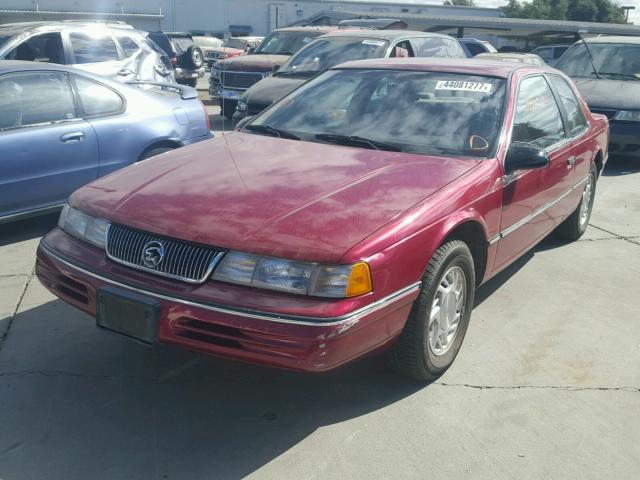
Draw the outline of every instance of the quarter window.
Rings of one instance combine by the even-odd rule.
[[[128,37],[121,37],[117,39],[122,49],[125,54],[126,58],[128,58],[136,54],[140,49],[139,45],[135,41]]]
[[[549,77],[551,83],[557,91],[561,103],[567,115],[568,127],[568,131],[573,135],[578,133],[588,126],[578,100],[571,88],[563,78],[555,76]]]
[[[119,113],[122,108],[122,100],[120,96],[111,89],[91,80],[76,76],[73,77],[76,86],[84,115],[90,117],[111,115]]]
[[[70,120],[76,117],[74,100],[69,82],[65,74],[52,72],[40,72],[32,74],[17,74],[0,77],[0,130],[4,130],[34,125]]]
[[[521,81],[516,104],[512,141],[531,143],[543,148],[553,145],[565,137],[560,111],[550,88],[545,79],[541,76],[527,78]]]
[[[75,60],[74,64],[82,64],[95,63],[120,60],[119,59],[115,43],[109,36],[91,36],[84,33],[74,32],[69,36]]]

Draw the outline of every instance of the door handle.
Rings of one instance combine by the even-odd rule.
[[[576,161],[576,157],[574,156],[570,156],[567,160],[567,168],[572,168]]]
[[[63,143],[79,143],[83,141],[84,137],[85,136],[83,132],[71,132],[61,136],[60,139]]]

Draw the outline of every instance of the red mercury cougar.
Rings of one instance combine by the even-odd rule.
[[[38,251],[37,274],[42,283],[61,299],[97,318],[98,326],[150,343],[172,343],[213,355],[298,370],[326,371],[369,353],[386,351],[397,370],[423,382],[435,379],[451,365],[462,344],[474,304],[474,290],[554,230],[566,240],[578,239],[588,226],[597,179],[607,160],[608,119],[591,113],[570,79],[553,68],[470,60],[396,59],[345,63],[313,79],[232,134],[174,151],[104,177],[73,193],[60,218],[59,227],[43,238]]]

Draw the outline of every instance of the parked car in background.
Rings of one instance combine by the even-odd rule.
[[[203,77],[206,70],[204,66],[204,56],[202,51],[194,41],[192,35],[188,33],[166,32],[150,32],[148,35],[169,57],[174,69],[175,78],[178,83],[187,85],[192,87],[196,87],[198,79]]]
[[[308,44],[281,66],[273,75],[262,80],[247,90],[241,98],[233,118],[236,123],[246,116],[257,114],[311,78],[339,64],[347,61],[372,58],[411,57],[466,58],[466,54],[458,42],[449,36],[433,33],[402,30],[360,30],[336,30],[316,39]]]
[[[473,38],[459,38],[458,40],[468,57],[470,58],[482,53],[493,53],[497,52],[496,48],[489,42],[480,40]]]
[[[70,193],[79,187],[120,168],[182,146],[210,138],[207,115],[194,89],[173,84],[141,82],[135,85],[122,84],[81,70],[57,65],[15,61],[0,61],[0,182],[0,222],[47,212],[61,207]]]
[[[150,343],[170,343],[218,356],[305,371],[327,371],[371,352],[389,351],[392,364],[403,374],[421,381],[433,381],[452,364],[461,346],[470,319],[476,287],[503,270],[556,228],[565,239],[577,240],[586,230],[593,204],[596,182],[607,158],[607,119],[591,114],[568,78],[551,68],[519,64],[437,59],[374,60],[346,63],[310,81],[245,126],[243,130],[113,174],[73,193],[60,218],[60,227],[43,238],[38,249],[36,273],[43,285],[64,301],[97,318],[98,326]]]
[[[233,57],[247,53],[250,53],[258,47],[264,37],[230,37],[219,47],[209,49],[206,59],[210,68],[218,61]]]
[[[139,80],[150,81],[174,82],[173,72],[168,56],[153,43],[149,42],[143,33],[135,30],[129,25],[118,22],[99,22],[65,21],[63,22],[32,22],[0,25],[0,60],[14,60],[31,61],[69,65],[103,76],[123,82]]]
[[[593,112],[604,114],[609,118],[611,133],[611,143],[609,148],[612,155],[627,158],[640,159],[640,39],[636,37],[603,36],[586,39],[573,44],[554,66],[572,77]]]
[[[218,38],[209,36],[198,36],[194,35],[193,38],[194,42],[196,43],[203,53],[205,60],[209,57],[209,52],[215,49],[222,47],[224,41]]]
[[[244,92],[254,84],[269,75],[300,49],[317,37],[336,29],[335,27],[291,27],[275,30],[269,34],[252,54],[237,56],[216,62],[211,71],[209,91],[211,98],[218,101],[225,115],[231,118],[236,109],[237,103]]]
[[[475,56],[476,59],[483,60],[503,61],[512,62],[516,62],[540,66],[546,65],[545,61],[535,54],[514,52],[510,53],[501,53],[497,52],[495,53],[482,53]]]
[[[556,62],[564,53],[571,45],[561,45],[548,45],[540,46],[532,50],[531,53],[539,56],[549,65],[553,66]]]

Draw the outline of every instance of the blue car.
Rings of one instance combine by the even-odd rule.
[[[0,61],[0,223],[53,211],[61,207],[69,194],[81,186],[120,168],[176,148],[211,138],[209,118],[194,89],[180,85],[142,82],[122,84],[73,68],[50,64],[14,61]]]

